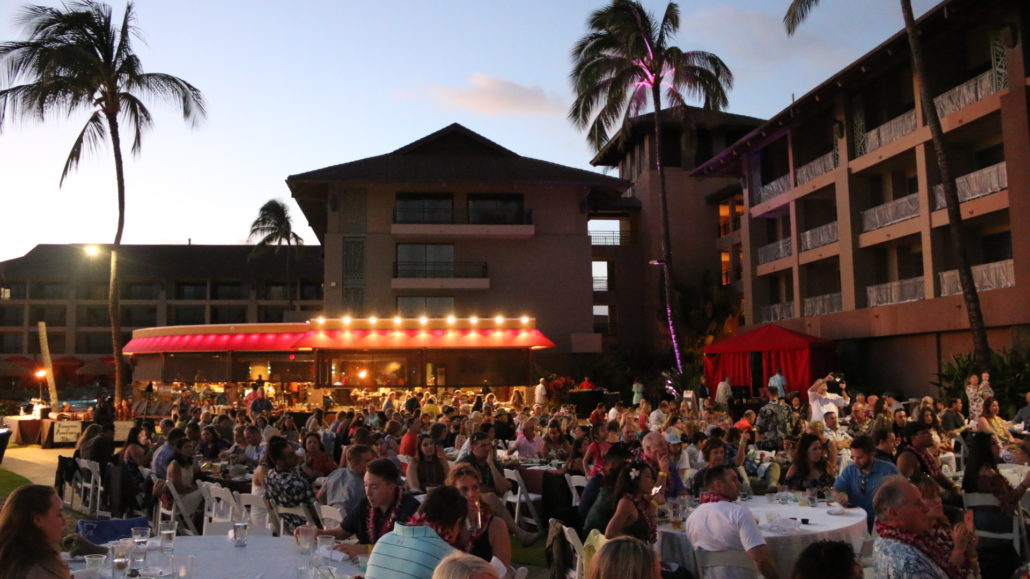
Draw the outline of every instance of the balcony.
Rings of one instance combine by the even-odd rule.
[[[391,284],[392,289],[488,289],[490,285],[489,281],[487,263],[483,262],[394,262],[393,267],[393,277]]]
[[[769,323],[794,318],[794,301],[788,301],[775,304],[761,306],[760,311],[760,316],[763,323]]]
[[[609,291],[609,277],[604,277],[595,276],[593,279],[593,292],[604,292]]]
[[[590,231],[588,234],[591,241],[591,245],[596,246],[619,246],[630,245],[632,237],[630,231]]]
[[[755,200],[755,204],[760,204],[770,200],[788,191],[791,187],[789,174],[786,174],[762,186],[758,189],[757,196]]]
[[[823,315],[834,313],[842,311],[842,294],[838,292],[811,297],[803,299],[803,317],[807,317]]]
[[[960,203],[1004,190],[1008,188],[1006,162],[1002,162],[956,178],[956,187]],[[946,204],[944,197],[943,185],[939,184],[933,187],[935,211],[945,208]]]
[[[920,300],[924,299],[924,278],[920,276],[913,278],[866,287],[868,307],[874,307]]]
[[[1015,286],[1013,259],[973,266],[972,273],[977,291],[987,291]],[[958,295],[962,293],[961,286],[957,270],[938,272],[942,296]]]
[[[865,137],[865,145],[864,150],[860,153],[865,154],[871,152],[896,140],[914,131],[916,127],[915,110],[913,109],[883,124],[876,128],[866,132]]]
[[[958,111],[998,91],[1001,87],[994,70],[990,70],[978,75],[934,98],[934,103],[941,118]]]
[[[758,260],[759,264],[769,263],[788,256],[792,255],[792,238],[788,237],[779,241],[763,246],[758,249]]]
[[[797,169],[795,173],[798,187],[799,186],[821,175],[836,169],[838,165],[838,156],[835,151],[831,151],[823,155]]]
[[[918,194],[914,193],[861,212],[863,232],[873,231],[903,221],[916,217],[919,212]]]
[[[801,251],[806,251],[827,245],[838,241],[838,231],[837,222],[836,221],[805,231],[800,234],[801,242]]]
[[[471,209],[467,211],[461,209],[408,207],[395,207],[393,211],[393,222],[391,226],[391,234],[398,235],[461,237],[518,238],[528,238],[536,235],[531,210]]]

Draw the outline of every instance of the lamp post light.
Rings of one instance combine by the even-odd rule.
[[[38,394],[38,398],[41,402],[43,400],[42,395],[42,388],[43,382],[47,375],[47,371],[44,369],[40,369],[33,374],[37,379],[38,388],[39,392]]]

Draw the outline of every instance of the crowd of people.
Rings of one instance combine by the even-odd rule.
[[[659,516],[671,501],[697,504],[683,526],[691,545],[706,551],[743,551],[767,579],[780,576],[756,521],[737,499],[743,494],[803,490],[866,512],[868,528],[877,537],[873,556],[878,576],[970,578],[985,570],[1010,573],[1020,563],[1009,542],[979,542],[972,529],[1010,531],[1021,499],[1030,486],[1030,474],[1014,487],[1000,472],[1003,462],[1030,464],[1030,444],[1020,435],[1030,422],[1030,402],[1009,422],[1003,421],[987,375],[969,377],[965,399],[900,401],[891,394],[850,394],[842,377],[833,373],[793,392],[778,371],[757,406],[745,408],[726,395],[730,380],[720,383],[714,396],[650,400],[634,387],[634,403],[600,406],[582,420],[572,406],[549,403],[545,390],[499,402],[492,393],[392,393],[369,405],[328,414],[318,409],[301,425],[288,411],[277,415],[257,387],[246,405],[215,414],[210,407],[179,407],[157,425],[144,420],[128,434],[127,444],[116,450],[110,423],[91,425],[76,444],[75,456],[150,471],[176,490],[188,515],[201,516],[198,461],[222,460],[253,469],[252,492],[281,507],[316,508],[320,503],[340,509],[343,521],[322,531],[341,539],[357,538],[336,547],[350,557],[369,554],[367,577],[464,577],[502,576],[512,570],[512,541],[531,546],[548,530],[542,521],[532,530],[518,524],[503,499],[509,488],[502,461],[513,457],[561,462],[565,473],[587,477],[578,505],[559,516],[586,539],[594,531],[606,540],[590,566],[592,578],[610,577],[619,567],[598,563],[608,557],[640,567],[640,577],[686,575],[654,558]],[[13,493],[0,516],[0,576],[64,577],[62,564],[43,546],[57,542],[60,499],[32,485]],[[862,576],[850,544],[815,543],[798,558],[794,577],[822,577],[829,566],[849,578]],[[999,506],[978,508],[968,518],[962,505],[964,493],[987,493],[997,498]],[[287,534],[309,523],[309,517],[285,512],[281,525]],[[989,564],[976,555],[993,548]],[[168,500],[159,487],[151,491],[158,500]]]

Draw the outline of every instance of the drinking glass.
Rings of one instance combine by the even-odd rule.
[[[174,552],[174,542],[177,530],[177,521],[172,520],[170,521],[161,521],[159,525],[160,547],[162,552],[169,555]]]
[[[330,554],[335,543],[335,537],[331,535],[318,535],[316,538],[316,542],[315,555],[317,560],[321,562],[328,563],[331,561]]]
[[[313,550],[318,529],[314,526],[306,525],[298,528],[298,539],[299,553],[303,555],[310,555]]]
[[[806,493],[808,501],[811,507],[816,507],[818,502],[818,495],[819,493],[817,488],[809,488]]]
[[[107,558],[107,555],[101,554],[90,554],[84,556],[86,566],[87,576],[94,578],[99,578]]]
[[[116,579],[124,576],[129,564],[131,554],[133,547],[133,543],[131,539],[123,539],[113,543],[110,548],[113,575]]]
[[[178,579],[188,579],[191,577],[192,571],[195,561],[195,556],[191,555],[176,555],[171,557],[170,570],[172,576]]]
[[[133,545],[130,564],[130,569],[137,570],[144,568],[147,556],[147,544],[150,534],[150,527],[135,527],[131,529]]]
[[[478,533],[481,528],[481,512],[478,508],[469,511],[467,518],[467,527],[470,534]]]

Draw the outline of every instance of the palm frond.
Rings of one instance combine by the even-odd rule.
[[[132,154],[136,155],[140,154],[142,142],[142,134],[153,125],[152,115],[144,104],[135,96],[126,92],[118,94],[121,114],[133,129],[133,140],[131,148]]]
[[[189,122],[194,126],[206,116],[206,107],[203,96],[197,88],[184,80],[174,76],[160,73],[146,73],[132,79],[129,84],[130,88],[140,87],[147,94],[169,100],[178,101],[184,120]]]
[[[63,182],[67,176],[79,163],[83,150],[92,151],[97,149],[106,138],[105,119],[101,111],[94,111],[74,142],[65,164],[61,177],[59,185],[63,185]]]
[[[811,10],[818,5],[819,0],[792,0],[783,19],[784,24],[788,35],[793,36],[800,25],[807,17]]]

